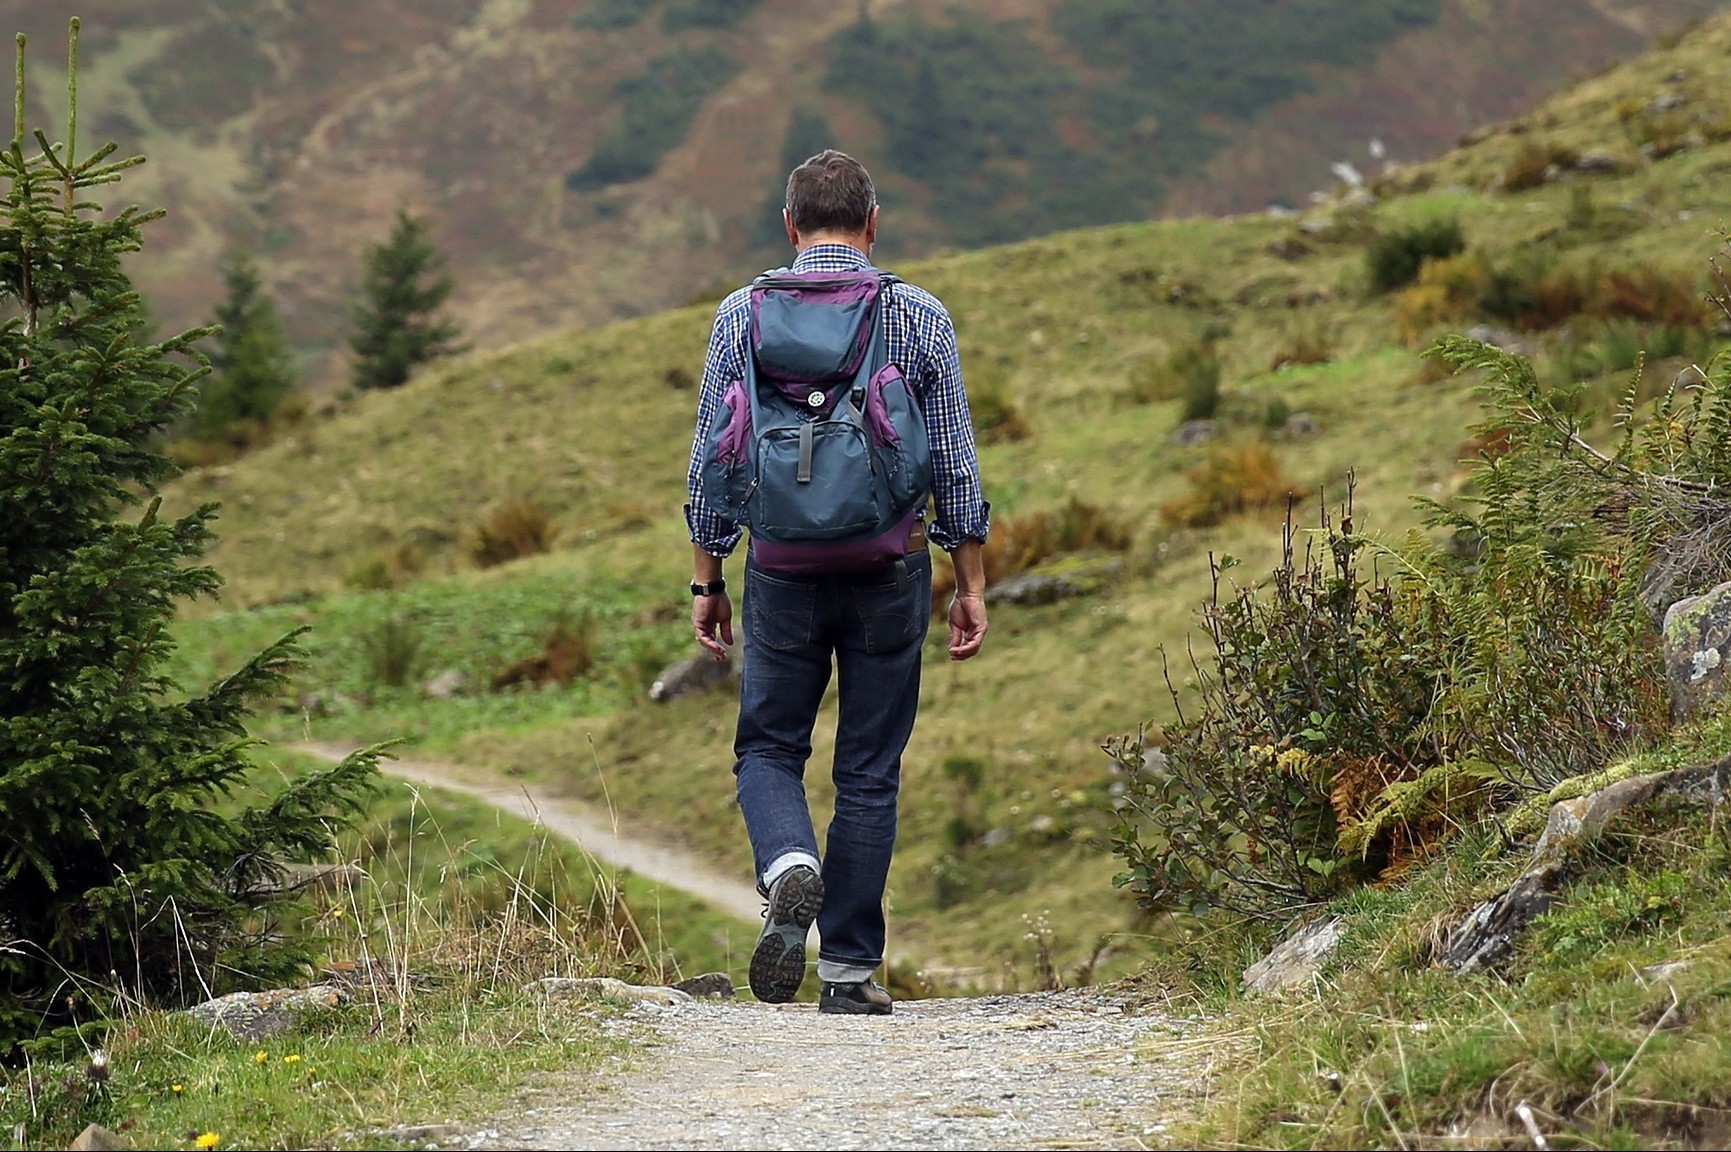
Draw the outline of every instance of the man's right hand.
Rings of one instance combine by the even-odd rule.
[[[724,591],[712,596],[698,596],[693,599],[692,619],[698,643],[718,661],[728,660],[728,648],[734,644],[732,625],[732,609],[730,596]]]
[[[956,582],[955,595],[949,610],[950,637],[949,654],[953,661],[968,660],[980,651],[988,628],[985,595],[986,584],[982,540],[966,540],[950,554]]]
[[[957,594],[953,600],[949,612],[950,636],[949,652],[951,660],[958,661],[969,659],[980,651],[988,628],[986,607],[983,594]]]

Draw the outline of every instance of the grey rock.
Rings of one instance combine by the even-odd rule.
[[[1193,446],[1209,441],[1219,434],[1219,424],[1212,420],[1190,420],[1179,425],[1174,431],[1172,437],[1174,442],[1181,446]]]
[[[1731,756],[1712,764],[1626,778],[1586,795],[1552,804],[1546,826],[1534,848],[1534,859],[1541,862],[1559,862],[1581,846],[1596,838],[1616,816],[1631,808],[1665,800],[1707,804],[1716,808],[1731,790]]]
[[[433,1141],[449,1140],[463,1135],[464,1131],[460,1126],[446,1123],[424,1123],[399,1125],[382,1131],[381,1134],[388,1136],[401,1143],[425,1143]]]
[[[1445,968],[1461,974],[1494,968],[1512,953],[1515,940],[1531,921],[1552,906],[1562,885],[1564,869],[1555,862],[1543,864],[1525,874],[1500,895],[1477,906],[1446,940],[1439,962]]]
[[[1576,172],[1591,175],[1611,175],[1621,172],[1623,165],[1613,153],[1601,149],[1584,152],[1576,158],[1573,167]]]
[[[97,1124],[92,1123],[80,1132],[68,1146],[71,1152],[120,1152],[131,1149],[132,1145],[118,1133]]]
[[[593,978],[547,977],[530,984],[530,989],[554,998],[577,996],[593,996],[672,1007],[689,1003],[694,999],[692,995],[675,987],[634,985],[614,978],[603,977]]]
[[[1465,334],[1470,338],[1520,356],[1530,357],[1536,354],[1536,346],[1530,341],[1524,340],[1512,331],[1479,323],[1468,328]]]
[[[1069,558],[1035,568],[988,588],[986,597],[989,604],[1013,604],[1025,606],[1051,604],[1059,600],[1095,594],[1101,591],[1122,569],[1123,561],[1115,556],[1093,561],[1079,561]]]
[[[1245,970],[1242,979],[1244,992],[1250,996],[1259,996],[1311,985],[1319,973],[1322,965],[1338,945],[1344,926],[1344,917],[1335,917],[1305,925],[1276,947],[1263,959]]]
[[[736,645],[725,661],[718,661],[706,652],[701,651],[674,663],[662,671],[650,685],[649,698],[657,702],[666,702],[688,694],[717,689],[737,682],[742,670],[742,654]]]
[[[449,669],[427,681],[423,686],[424,695],[434,699],[447,699],[458,695],[467,684],[467,675],[459,669]]]
[[[1731,755],[1711,764],[1625,779],[1592,793],[1552,805],[1544,832],[1535,846],[1532,867],[1502,893],[1478,905],[1446,939],[1438,961],[1441,966],[1462,974],[1494,968],[1509,956],[1520,933],[1555,902],[1568,874],[1570,857],[1604,830],[1614,817],[1631,808],[1661,801],[1720,805],[1731,791],[1731,759]]]
[[[736,990],[731,978],[724,972],[710,972],[676,982],[670,986],[695,998],[725,999],[735,997]]]
[[[1147,747],[1144,751],[1136,773],[1138,777],[1153,780],[1162,780],[1169,776],[1169,759],[1163,749],[1158,747]]]
[[[187,1015],[214,1028],[221,1027],[240,1039],[257,1040],[285,1033],[295,1028],[297,1014],[303,1011],[335,1007],[346,999],[347,993],[335,984],[321,984],[303,988],[278,989],[260,992],[238,992],[203,1002],[186,1010]]]
[[[1724,582],[1701,595],[1683,598],[1671,604],[1664,614],[1662,626],[1664,658],[1670,687],[1673,719],[1686,720],[1725,693],[1727,656],[1731,656],[1731,582]]]
[[[1673,978],[1688,970],[1689,962],[1685,960],[1676,960],[1643,967],[1637,970],[1636,977],[1644,985],[1650,986],[1658,983],[1670,984]]]

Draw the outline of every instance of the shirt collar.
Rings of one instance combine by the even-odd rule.
[[[838,272],[859,270],[870,266],[868,258],[856,249],[848,245],[836,243],[822,243],[811,246],[797,255],[791,268],[794,273],[811,272]]]

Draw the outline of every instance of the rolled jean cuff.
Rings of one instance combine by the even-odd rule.
[[[817,974],[820,981],[835,983],[859,983],[871,978],[877,969],[877,965],[865,966],[825,960],[820,957],[817,967]]]
[[[802,850],[796,850],[783,853],[774,860],[764,872],[761,883],[762,891],[766,894],[779,878],[794,867],[805,866],[816,872],[821,872],[821,864],[815,856]]]

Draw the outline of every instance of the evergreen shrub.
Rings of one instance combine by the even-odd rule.
[[[1451,218],[1440,218],[1393,230],[1376,236],[1367,250],[1366,263],[1370,286],[1376,294],[1385,294],[1414,282],[1427,261],[1445,259],[1466,250],[1466,242],[1458,220]]]
[[[296,780],[269,802],[249,803],[239,792],[252,770],[246,724],[251,708],[279,691],[300,652],[291,633],[199,693],[186,695],[166,672],[177,602],[218,590],[218,573],[198,562],[211,537],[214,504],[171,516],[155,489],[174,467],[158,448],[165,430],[189,412],[207,365],[197,345],[211,330],[199,328],[155,342],[140,336],[141,304],[121,265],[141,249],[144,225],[160,213],[128,208],[108,214],[89,201],[94,189],[118,181],[138,160],[113,160],[113,144],[81,157],[77,151],[76,20],[66,136],[56,144],[40,131],[26,144],[23,36],[18,37],[15,133],[0,154],[0,582],[0,1006],[0,1058],[15,1057],[25,1041],[70,1039],[66,1030],[98,1030],[122,1004],[175,1004],[299,976],[318,951],[292,905],[264,898],[283,861],[325,853],[333,832],[361,812],[374,775],[376,749]]]

